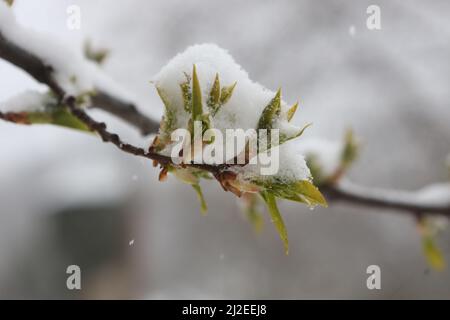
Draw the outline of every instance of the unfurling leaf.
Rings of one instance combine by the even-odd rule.
[[[189,75],[185,73],[186,79],[186,81],[180,84],[180,88],[181,88],[184,106],[185,111],[189,113],[193,112],[192,111],[192,100],[191,83],[191,79]]]
[[[265,108],[259,120],[258,125],[258,129],[271,129],[272,127],[273,121],[279,116],[281,109],[281,89],[279,89],[276,94],[275,96]]]
[[[310,123],[306,125],[295,134],[291,136],[281,135],[280,137],[280,141],[279,143],[280,145],[284,143],[293,139],[299,138],[305,131],[305,130],[311,126],[312,126],[312,123]]]
[[[322,194],[316,186],[310,182],[306,180],[301,180],[303,181],[297,181],[295,184],[295,190],[298,195],[302,198],[304,202],[310,206],[320,205],[324,207],[327,207],[328,205],[326,200]]]
[[[441,251],[438,247],[436,243],[435,237],[439,230],[436,225],[434,218],[423,218],[423,217],[418,220],[419,233],[420,232],[422,239],[422,244],[423,252],[428,263],[434,270],[440,271],[444,269],[446,265],[445,259]]]
[[[252,225],[256,233],[260,233],[262,230],[264,225],[264,221],[262,216],[258,209],[259,201],[259,199],[256,193],[244,193],[242,197],[242,200],[244,204],[244,214],[245,212],[247,218]]]
[[[306,180],[301,180],[294,182],[290,183],[278,182],[267,182],[259,184],[267,191],[279,198],[307,204],[308,206],[313,207],[317,205],[320,205],[324,207],[328,206],[325,199],[317,187],[316,187],[310,182]],[[257,184],[259,182],[254,182]]]
[[[224,87],[221,89],[220,98],[220,104],[223,105],[227,103],[231,97],[235,87],[236,87],[237,83],[236,81],[235,83],[229,86]]]
[[[177,178],[181,181],[185,183],[190,184],[196,192],[201,204],[201,213],[204,214],[207,212],[207,205],[202,193],[199,183],[201,178],[206,179],[211,179],[209,173],[203,171],[198,169],[190,168],[178,168],[170,167],[169,171]]]
[[[152,145],[155,151],[161,151],[166,145],[166,144],[170,142],[170,133],[176,129],[176,116],[175,112],[171,106],[169,100],[166,95],[164,91],[157,86],[156,87],[157,92],[163,102],[165,108],[165,112],[160,124],[160,134],[159,139],[155,139]]]
[[[84,54],[87,59],[92,61],[98,64],[102,64],[108,56],[109,54],[109,50],[107,49],[102,48],[94,49],[92,46],[90,41],[86,41],[84,45]]]
[[[193,169],[187,169],[189,168],[183,169],[176,169],[174,168],[169,171],[177,178],[181,181],[185,183],[193,185],[193,184],[197,184],[199,183],[199,179],[194,173]]]
[[[287,117],[288,121],[291,121],[297,110],[299,103],[300,102],[296,102],[288,111],[287,113]]]
[[[353,131],[349,128],[346,132],[345,137],[345,142],[341,157],[341,162],[344,169],[351,165],[356,159],[358,155],[359,148],[359,144],[354,135]]]
[[[213,85],[212,85],[208,101],[208,106],[210,109],[212,115],[215,115],[219,107],[220,93],[220,84],[219,75],[216,73],[215,79]]]
[[[156,86],[155,87],[156,89],[158,94],[164,105],[166,111],[171,109],[168,97],[166,95],[162,89],[160,87]]]
[[[203,116],[202,95],[201,88],[197,73],[195,63],[193,67],[192,89],[192,118],[194,121],[199,120],[201,120],[202,114]]]
[[[201,188],[199,184],[192,184],[193,189],[195,190],[200,201],[201,206],[200,208],[201,212],[203,215],[207,213],[207,205],[202,192]]]
[[[275,196],[269,192],[263,190],[260,194],[267,205],[269,213],[270,213],[272,222],[273,222],[276,228],[283,243],[285,249],[285,253],[288,254],[289,252],[289,247],[288,236],[286,228],[284,222],[280,213],[277,206]]]
[[[20,124],[30,125],[39,124],[50,124],[54,125],[82,131],[90,132],[91,130],[81,121],[70,113],[67,109],[61,107],[56,109],[51,110],[39,111],[26,112],[12,113],[6,113],[4,116],[5,120]]]
[[[424,254],[429,265],[434,269],[439,271],[444,269],[445,267],[445,260],[441,251],[437,246],[434,240],[431,236],[424,236],[422,240],[422,245],[424,253]]]

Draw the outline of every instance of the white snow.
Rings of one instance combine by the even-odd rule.
[[[28,90],[24,92],[19,94],[18,94],[3,102],[0,102],[0,111],[5,112],[16,112],[43,111],[46,105],[55,102],[51,96],[46,93],[36,91],[32,90]]]
[[[287,183],[302,180],[311,180],[311,174],[309,169],[306,164],[305,159],[298,146],[299,146],[301,138],[298,140],[292,140],[283,144],[278,147],[279,157],[278,159],[279,163],[279,168],[277,173],[273,175],[265,175],[261,174],[261,167],[267,167],[260,163],[254,164],[248,164],[243,167],[234,167],[232,170],[238,174],[238,180],[250,182],[255,180],[260,181],[272,181],[275,179],[279,182]],[[272,151],[277,149],[272,147]]]
[[[305,138],[299,140],[299,142],[296,146],[298,151],[306,157],[310,156],[314,157],[314,159],[320,167],[321,173],[324,177],[328,177],[334,174],[338,169],[340,165],[341,160],[341,156],[344,146],[342,142],[333,141],[319,138]]]
[[[195,63],[203,95],[204,108],[216,74],[219,74],[221,87],[231,85],[235,82],[237,83],[230,100],[223,106],[213,119],[213,126],[223,132],[227,129],[239,128],[245,130],[251,128],[256,129],[262,111],[274,97],[276,93],[251,80],[246,71],[241,68],[227,51],[214,44],[201,44],[189,47],[182,53],[175,56],[154,78],[156,86],[163,90],[173,108],[177,110],[180,118],[180,126],[184,126],[188,115],[184,110],[180,84],[186,81],[185,73],[191,76],[194,63]],[[288,108],[286,102],[282,101],[282,109],[285,113]]]
[[[220,130],[235,128],[240,128],[245,129],[252,128],[256,128],[261,112],[275,95],[275,93],[250,80],[248,74],[234,60],[228,52],[214,44],[203,44],[191,46],[182,53],[175,56],[155,77],[155,84],[164,91],[174,108],[179,111],[178,115],[181,119],[185,119],[188,115],[184,112],[182,96],[180,89],[180,84],[186,81],[185,73],[192,75],[193,64],[196,65],[198,75],[200,83],[204,96],[204,101],[206,101],[217,72],[219,74],[221,86],[227,86],[237,82],[237,85],[230,100],[222,108],[216,116],[214,120],[214,127]],[[181,125],[186,125],[183,121]]]
[[[0,1],[0,34],[8,40],[38,57],[54,69],[54,76],[56,81],[68,94],[76,96],[83,93],[90,92],[96,89],[109,92],[126,100],[133,100],[130,94],[109,77],[94,63],[86,59],[83,55],[82,50],[72,50],[65,46],[63,42],[56,39],[51,39],[36,31],[25,28],[18,23],[14,15],[13,9],[7,6],[4,1]]]
[[[390,201],[403,203],[409,205],[436,207],[441,207],[450,205],[450,183],[442,183],[432,184],[416,191],[412,191],[389,189],[374,188],[356,185],[347,179],[343,178],[338,181],[339,189],[347,192],[364,197],[370,194],[372,198],[380,199],[380,201]]]
[[[416,198],[420,201],[427,203],[434,204],[450,204],[450,183],[438,183],[429,185],[421,189],[416,192]]]
[[[251,80],[245,70],[238,64],[234,60],[228,52],[214,44],[200,44],[189,47],[182,53],[175,56],[154,78],[154,83],[167,99],[171,109],[175,111],[177,120],[176,124],[177,128],[186,128],[190,115],[185,111],[180,84],[186,82],[186,73],[192,78],[193,65],[195,64],[202,92],[204,113],[208,112],[206,103],[216,74],[219,75],[221,87],[231,85],[236,82],[237,84],[230,99],[212,119],[212,127],[221,131],[226,138],[226,129],[257,129],[258,122],[264,109],[276,95],[276,93]],[[304,159],[297,151],[293,152],[283,145],[280,149],[280,170],[278,176],[283,178],[300,180],[309,179],[309,170],[306,166]],[[291,136],[299,132],[301,128],[288,123],[286,113],[290,106],[283,100],[281,106],[281,115],[274,124],[274,128],[280,128],[280,135],[284,134]],[[247,171],[246,176],[256,174],[260,167],[259,165],[250,165],[245,167]],[[172,145],[168,145],[161,153],[170,154]],[[242,148],[235,152],[231,158],[242,152]]]

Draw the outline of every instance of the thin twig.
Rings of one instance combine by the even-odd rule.
[[[39,82],[46,85],[59,96],[64,95],[64,92],[54,79],[53,74],[55,68],[37,56],[12,42],[2,35],[0,30],[0,57],[25,71]],[[92,99],[92,106],[106,111],[118,117],[139,129],[143,135],[147,135],[158,131],[159,123],[151,119],[139,112],[137,108],[134,104],[114,95],[115,94],[96,89],[96,94]]]
[[[217,165],[219,166],[204,164],[199,164],[195,163],[179,165],[174,163],[170,157],[159,154],[150,148],[148,151],[125,142],[116,134],[109,131],[105,123],[96,121],[83,110],[76,105],[76,99],[72,96],[68,96],[66,97],[61,97],[64,105],[66,105],[74,116],[84,123],[93,131],[99,134],[103,141],[111,143],[124,152],[137,156],[144,157],[156,161],[162,165],[171,164],[169,165],[188,167],[201,169],[209,172],[215,175],[219,174],[224,170],[230,166],[226,165]]]
[[[96,121],[76,105],[75,97],[67,96],[63,89],[53,78],[53,67],[40,59],[35,55],[7,40],[0,32],[0,57],[25,71],[38,81],[48,86],[80,121],[86,124],[91,130],[97,132],[104,142],[110,142],[122,151],[134,155],[154,160],[162,165],[173,164],[172,159],[157,153],[152,150],[147,151],[142,148],[123,142],[117,134],[108,131],[105,123]],[[373,189],[354,185],[344,181],[325,186],[321,189],[331,201],[336,201],[383,209],[390,209],[415,214],[438,214],[450,216],[450,203],[427,203],[418,201],[413,192]],[[126,102],[110,93],[100,91],[92,100],[94,106],[109,112],[140,129],[143,134],[156,132],[158,128],[158,123],[141,114],[133,104]],[[182,166],[187,166],[204,170],[212,173],[220,183],[222,176],[227,173],[227,165],[188,164]],[[0,119],[12,121],[5,115],[0,112]],[[222,184],[226,191],[228,189]]]
[[[355,184],[344,178],[335,184],[322,187],[321,190],[327,197],[329,201],[341,202],[350,204],[382,209],[394,210],[415,215],[428,214],[445,215],[450,217],[450,200],[437,202],[438,201],[425,201],[420,199],[416,191],[395,190],[371,188]]]

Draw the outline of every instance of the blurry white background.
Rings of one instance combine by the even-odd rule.
[[[255,235],[240,211],[234,195],[222,192],[216,183],[203,184],[210,210],[207,217],[200,216],[196,194],[188,187],[171,179],[163,184],[157,181],[157,172],[149,162],[123,154],[92,136],[64,129],[43,126],[25,127],[0,122],[0,298],[283,298],[450,298],[450,273],[430,271],[422,254],[420,239],[413,218],[399,213],[338,205],[312,211],[302,206],[285,202],[281,204],[290,239],[290,256],[285,256],[277,234],[267,218],[262,235]],[[79,51],[87,38],[93,45],[110,49],[111,53],[104,66],[108,74],[137,96],[145,113],[160,118],[162,105],[149,81],[170,58],[191,44],[213,42],[227,49],[255,80],[272,89],[282,87],[286,101],[293,102],[300,98],[301,108],[294,121],[315,123],[305,136],[340,139],[347,127],[352,127],[364,143],[361,157],[349,174],[354,181],[371,186],[413,189],[448,178],[444,162],[450,150],[450,3],[444,0],[310,1],[165,1],[96,1],[16,0],[15,11],[21,23],[58,39]],[[0,101],[26,89],[40,87],[31,78],[4,61],[0,61]],[[128,141],[148,145],[132,128],[101,112],[93,112],[95,117],[104,119]],[[82,270],[82,291],[67,291],[65,268],[70,264],[79,264]],[[366,267],[372,264],[380,265],[382,274],[382,290],[369,291],[366,286]],[[371,31],[366,28],[366,9],[371,3],[381,6],[381,31]],[[80,5],[82,15],[81,30],[70,30],[66,28],[67,7],[72,4]],[[446,258],[450,259],[450,235],[447,231],[438,240]]]

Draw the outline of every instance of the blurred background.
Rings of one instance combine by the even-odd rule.
[[[413,217],[395,212],[334,204],[330,208],[311,211],[304,206],[287,202],[280,203],[290,237],[290,255],[286,256],[274,227],[266,217],[264,232],[257,236],[242,214],[234,196],[223,192],[216,182],[202,183],[210,209],[206,217],[201,216],[197,199],[191,188],[170,178],[166,183],[157,182],[158,171],[147,161],[121,153],[93,136],[50,126],[26,127],[0,122],[0,298],[33,298],[246,299],[360,298],[369,299],[450,298],[450,272],[430,270],[422,253],[421,242]],[[56,38],[79,51],[87,38],[94,46],[111,49],[103,69],[136,96],[143,112],[158,119],[162,113],[162,104],[149,81],[170,58],[194,43],[213,42],[227,49],[249,73],[252,79],[272,89],[282,87],[285,100],[292,103],[300,99],[301,108],[294,121],[315,123],[304,136],[340,140],[346,128],[352,127],[363,143],[362,155],[349,173],[351,179],[364,185],[415,190],[429,183],[446,181],[449,177],[444,161],[450,150],[450,2],[417,0],[337,1],[235,1],[164,1],[96,1],[16,0],[14,11],[22,24]],[[41,87],[23,72],[0,60],[0,101],[24,90]],[[143,145],[151,143],[130,127],[102,112],[94,111],[93,116],[103,119],[126,140]],[[82,290],[69,291],[66,286],[66,267],[72,264],[80,265],[82,274]],[[366,29],[366,9],[372,3],[381,7],[381,30]],[[366,268],[373,263],[381,267],[382,290],[368,290]],[[66,8],[73,3],[81,8],[81,30],[68,30]],[[450,259],[450,232],[444,232],[437,240],[446,258]]]

